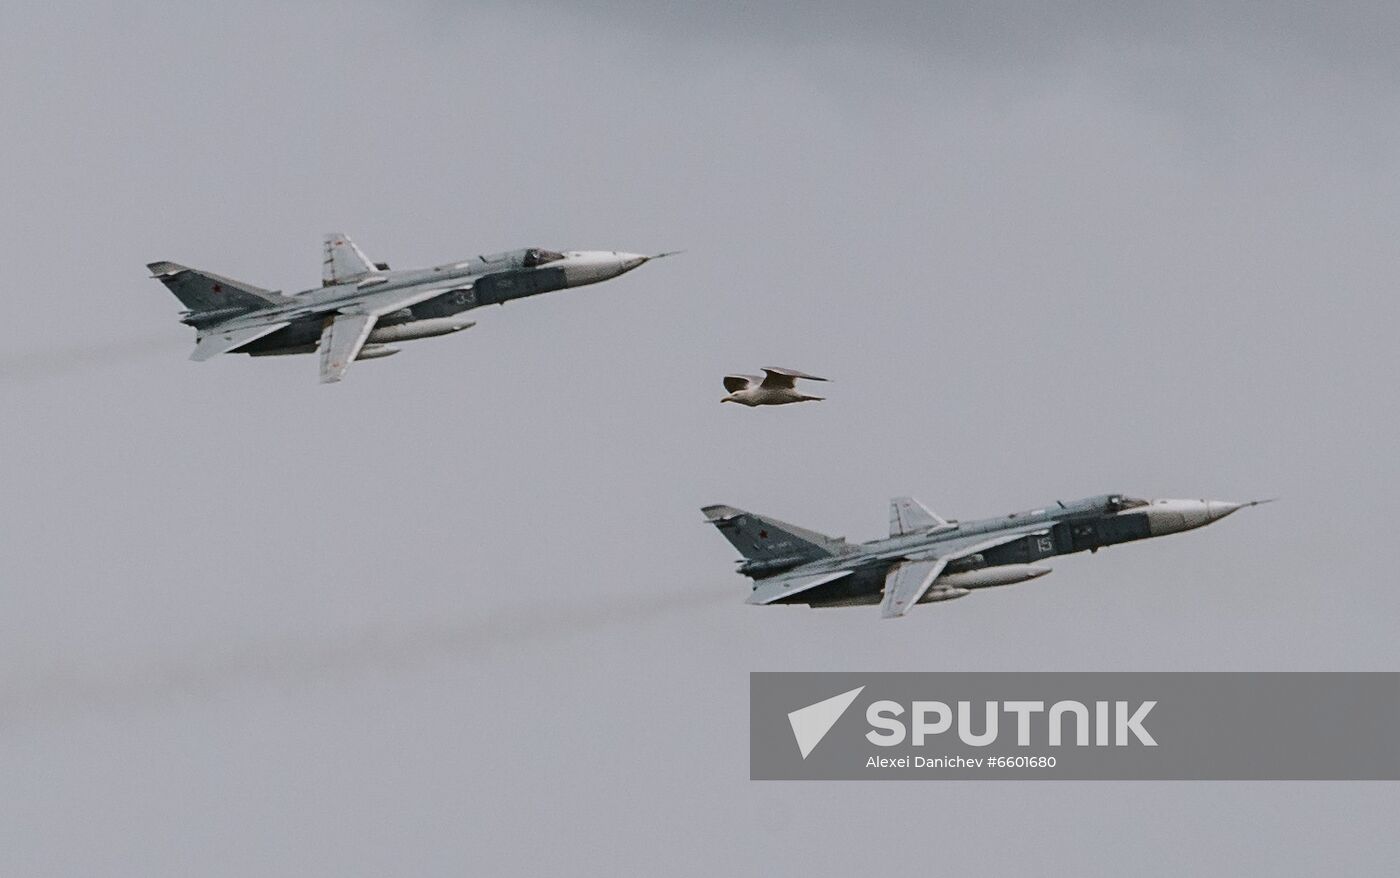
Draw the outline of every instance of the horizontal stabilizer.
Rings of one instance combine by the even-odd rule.
[[[220,354],[228,352],[269,334],[288,326],[290,322],[284,321],[243,328],[223,330],[216,329],[199,333],[195,349],[190,358],[195,361],[204,361]]]
[[[812,575],[784,577],[780,576],[759,581],[747,601],[748,604],[763,605],[770,604],[787,597],[807,591],[816,587],[849,576],[854,571],[848,570],[840,570],[834,572]]]

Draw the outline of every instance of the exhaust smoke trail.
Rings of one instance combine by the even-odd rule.
[[[0,358],[0,384],[19,384],[77,373],[102,366],[135,362],[158,356],[167,356],[187,346],[187,342],[174,339],[167,333],[123,340],[45,349],[26,353],[10,354]]]
[[[497,650],[547,643],[612,627],[635,625],[734,600],[732,588],[664,596],[651,601],[614,597],[568,606],[549,604],[482,619],[376,626],[342,636],[310,640],[287,639],[244,645],[236,649],[159,658],[142,663],[97,667],[59,667],[0,677],[0,727],[102,711],[148,709],[208,699],[249,684],[311,685],[372,672],[399,671],[446,658],[478,658]]]

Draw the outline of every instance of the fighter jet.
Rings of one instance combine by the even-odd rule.
[[[372,262],[346,235],[335,233],[325,236],[322,286],[290,296],[167,261],[149,263],[148,268],[187,308],[180,320],[198,331],[192,360],[203,361],[225,352],[264,356],[319,353],[321,383],[339,382],[352,361],[392,355],[400,350],[389,344],[455,333],[475,325],[460,315],[478,307],[612,279],[666,253],[653,256],[614,251],[552,251],[535,247],[498,253],[422,269],[390,270],[388,263]]]
[[[903,616],[917,604],[957,599],[985,587],[1015,584],[1048,574],[1052,569],[1037,562],[1052,557],[1193,529],[1217,521],[1240,509],[1271,501],[1236,502],[1165,499],[1149,501],[1110,493],[990,519],[965,522],[943,519],[912,498],[902,497],[890,501],[890,537],[857,545],[727,505],[704,506],[703,513],[744,557],[737,572],[754,579],[748,604],[805,604],[813,608],[880,604],[883,619]]]
[[[764,377],[741,374],[732,374],[724,377],[723,382],[725,389],[731,392],[721,402],[734,402],[750,407],[770,405],[781,405],[805,401],[822,401],[823,397],[805,395],[796,389],[796,379],[827,381],[826,379],[793,370],[776,367],[764,367]]]

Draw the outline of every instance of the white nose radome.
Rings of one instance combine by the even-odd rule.
[[[569,287],[599,282],[613,278],[623,273],[622,259],[618,253],[607,251],[582,251],[568,253],[561,266],[565,273],[565,280]]]
[[[1126,512],[1144,511],[1148,518],[1150,533],[1155,536],[1197,528],[1224,518],[1242,508],[1270,502],[1265,500],[1240,503],[1232,501],[1163,499],[1154,501],[1144,510],[1133,509]]]
[[[564,260],[556,264],[564,271],[566,284],[570,287],[599,282],[613,278],[632,270],[654,259],[673,254],[668,253],[649,255],[617,251],[572,251],[565,254]]]
[[[1207,501],[1207,514],[1210,521],[1215,521],[1225,517],[1242,508],[1247,504],[1224,501]]]
[[[1201,500],[1162,499],[1154,501],[1144,510],[1147,516],[1151,535],[1156,536],[1178,532],[1202,526],[1210,521],[1207,502]]]

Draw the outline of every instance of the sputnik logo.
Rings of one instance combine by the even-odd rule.
[[[788,713],[788,719],[803,759],[816,747],[845,712],[864,688],[862,686]]]

